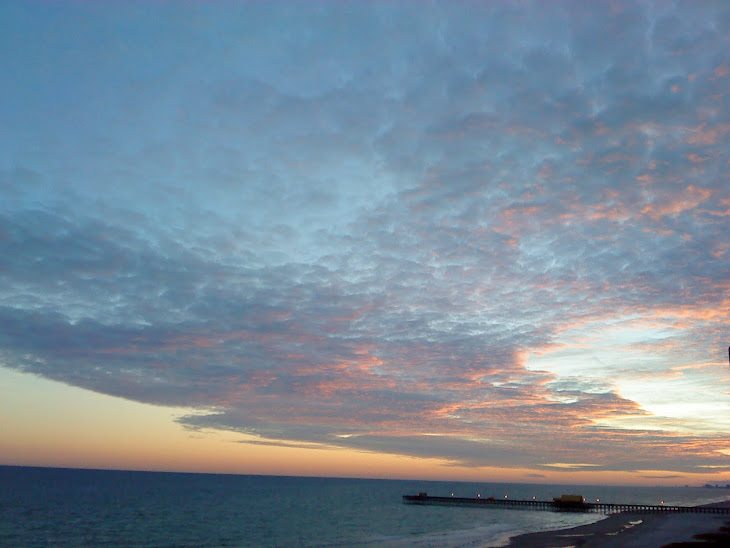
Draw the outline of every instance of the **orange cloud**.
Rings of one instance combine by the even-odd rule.
[[[728,132],[730,132],[730,124],[721,124],[708,128],[706,123],[705,123],[689,130],[690,135],[687,139],[688,144],[707,146],[716,144],[718,140],[723,139]]]
[[[688,159],[693,163],[702,163],[707,161],[709,157],[705,156],[700,156],[699,154],[693,153],[687,156]]]
[[[685,188],[683,192],[673,195],[669,195],[659,201],[647,205],[641,212],[643,215],[647,215],[655,220],[668,215],[676,215],[682,212],[694,209],[701,203],[708,199],[713,192],[709,189],[696,187],[691,185]]]
[[[717,79],[726,77],[730,72],[730,67],[726,64],[722,64],[715,69],[713,73],[713,79]]]

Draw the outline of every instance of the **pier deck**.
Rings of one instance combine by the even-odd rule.
[[[685,506],[663,505],[629,504],[594,502],[570,503],[550,501],[479,498],[430,496],[422,494],[418,495],[403,495],[404,504],[423,505],[456,506],[464,506],[501,509],[517,509],[610,514],[621,512],[648,513],[692,513],[715,514],[730,514],[730,507],[704,506]]]

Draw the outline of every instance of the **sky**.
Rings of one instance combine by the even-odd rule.
[[[0,464],[333,476],[585,483],[663,484],[730,483],[730,5],[722,1],[592,2],[10,2],[0,6]]]

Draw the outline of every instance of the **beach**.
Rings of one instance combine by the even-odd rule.
[[[703,546],[694,535],[712,533],[716,533],[730,522],[730,515],[721,515],[693,513],[680,514],[676,513],[662,514],[625,512],[611,515],[604,520],[591,524],[568,529],[524,534],[511,539],[509,548],[659,548],[681,543],[695,542],[698,547]],[[708,506],[730,507],[730,500]],[[730,534],[726,545],[730,546]]]

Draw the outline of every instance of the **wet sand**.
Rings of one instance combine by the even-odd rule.
[[[611,515],[604,520],[591,524],[570,529],[524,534],[511,539],[509,548],[660,548],[677,543],[695,542],[697,547],[709,546],[698,541],[695,535],[717,532],[730,522],[730,515],[694,514],[645,514],[628,512]],[[730,501],[707,506],[721,506],[730,507]],[[726,533],[728,540],[726,546],[730,546],[730,534]]]

